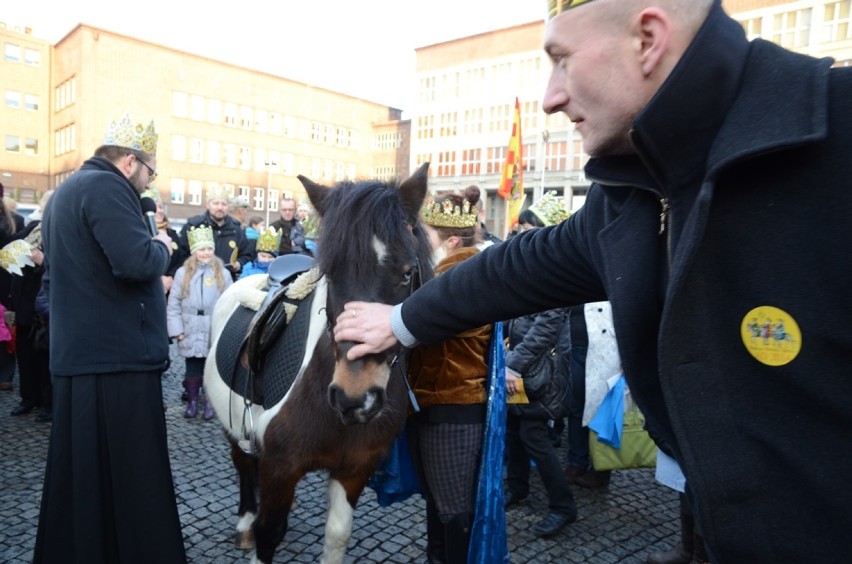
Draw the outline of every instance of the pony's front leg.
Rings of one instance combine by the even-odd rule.
[[[360,478],[340,480],[336,478],[330,478],[328,486],[328,513],[325,532],[325,540],[322,564],[342,564],[352,531],[354,508],[366,484],[366,480]]]
[[[251,528],[257,513],[256,489],[258,481],[258,462],[257,458],[244,452],[230,436],[229,441],[231,445],[231,455],[232,461],[238,473],[239,483],[239,501],[238,514],[239,520],[236,528],[235,543],[237,548],[248,550],[252,548],[254,544]]]
[[[303,475],[279,476],[274,473],[275,468],[273,463],[262,458],[261,463],[260,498],[260,506],[258,514],[252,528],[255,542],[255,552],[252,562],[271,563],[276,549],[283,539],[288,529],[288,517],[294,497],[296,485]]]

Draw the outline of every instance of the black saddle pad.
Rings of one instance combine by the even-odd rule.
[[[239,361],[240,352],[250,324],[257,312],[243,306],[238,306],[226,324],[218,341],[216,353],[217,368],[222,379],[233,391],[246,398],[250,394],[251,401],[268,409],[280,401],[290,388],[297,374],[306,350],[308,332],[310,327],[311,307],[315,293],[311,292],[299,305],[293,318],[288,324],[278,342],[271,346],[263,362],[262,374],[254,378],[251,388],[247,388],[248,382],[248,371]]]

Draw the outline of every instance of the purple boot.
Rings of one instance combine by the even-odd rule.
[[[201,385],[201,377],[186,377],[184,381],[184,386],[186,389],[188,397],[188,402],[186,410],[184,414],[184,418],[194,418],[198,415],[199,393]]]

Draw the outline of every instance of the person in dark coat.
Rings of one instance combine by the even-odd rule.
[[[49,341],[45,343],[45,337],[49,335],[48,314],[37,312],[36,303],[37,296],[41,292],[44,269],[43,263],[44,259],[40,220],[34,220],[28,224],[21,233],[31,249],[29,258],[33,264],[22,267],[19,275],[12,276],[11,283],[10,304],[15,320],[16,329],[15,336],[16,342],[15,353],[19,374],[21,403],[10,413],[13,417],[27,414],[37,408],[42,408],[36,420],[40,422],[52,421],[52,387],[49,366]],[[42,207],[48,201],[43,200]]]
[[[565,401],[568,385],[566,367],[561,361],[565,351],[560,350],[560,337],[565,326],[567,309],[559,308],[513,319],[507,322],[508,351],[505,356],[507,393],[511,396],[522,390],[529,403],[510,403],[507,409],[506,427],[507,491],[504,504],[508,508],[519,503],[529,494],[530,462],[534,462],[548,495],[548,515],[533,528],[537,536],[548,537],[554,535],[576,520],[577,510],[569,484],[562,470],[558,454],[549,434],[549,423],[561,422],[565,415]],[[557,223],[567,217],[567,213],[552,196],[547,196],[520,213],[518,219],[519,233]],[[530,369],[542,354],[554,354],[554,372],[551,381],[538,385],[541,390],[537,396],[523,386]]]
[[[41,226],[46,270],[42,281],[50,304],[50,365],[54,388],[53,419],[34,556],[34,563],[76,562],[99,563],[184,563],[186,559],[169,459],[161,377],[169,362],[165,296],[161,279],[169,263],[172,242],[162,230],[152,237],[143,216],[140,194],[156,175],[156,134],[153,123],[135,125],[128,114],[110,126],[104,145],[58,188],[46,208]]]
[[[564,112],[579,131],[590,159],[584,173],[593,180],[585,204],[564,223],[516,236],[427,283],[397,307],[360,303],[348,304],[334,327],[336,341],[352,344],[346,356],[352,360],[397,344],[434,343],[469,327],[553,308],[610,300],[626,380],[657,446],[676,460],[686,476],[686,492],[713,562],[846,562],[852,549],[847,521],[852,503],[852,457],[845,455],[852,431],[852,383],[847,366],[852,355],[852,326],[844,312],[852,311],[852,263],[840,249],[848,239],[852,197],[852,103],[852,68],[832,68],[831,59],[816,60],[761,40],[748,41],[741,24],[725,14],[719,0],[681,0],[552,2],[543,44],[554,65],[542,106],[547,113]]]
[[[179,257],[172,262],[180,268],[191,255],[188,234],[189,230],[204,225],[209,226],[213,231],[216,244],[215,251],[215,256],[222,260],[234,280],[238,279],[243,266],[255,258],[254,241],[248,240],[241,224],[228,214],[229,205],[228,200],[228,193],[224,187],[211,187],[207,193],[207,210],[203,213],[189,218],[181,231],[177,253]]]

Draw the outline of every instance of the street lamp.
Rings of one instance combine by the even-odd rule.
[[[266,219],[266,225],[269,226],[270,199],[271,184],[272,174],[272,167],[277,166],[276,162],[272,160],[268,160],[264,162],[268,169],[268,174],[267,189],[265,197]]]

